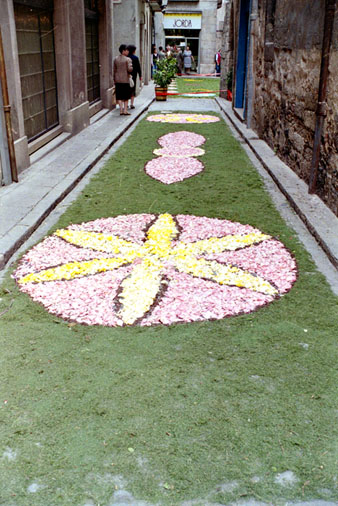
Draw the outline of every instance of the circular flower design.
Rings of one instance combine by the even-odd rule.
[[[173,216],[167,213],[158,216],[147,214],[128,215],[101,219],[59,230],[29,251],[23,258],[14,275],[21,290],[43,305],[48,311],[65,319],[91,325],[96,324],[110,326],[167,324],[215,319],[251,312],[289,291],[296,278],[296,265],[292,256],[280,242],[250,226],[219,219],[182,215]]]
[[[147,120],[151,122],[172,123],[186,124],[207,123],[213,123],[221,120],[216,116],[201,114],[189,114],[171,113],[166,114],[160,114],[154,115],[147,117]]]

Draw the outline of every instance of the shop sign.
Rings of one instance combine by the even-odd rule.
[[[164,29],[201,29],[201,23],[202,13],[164,13]]]

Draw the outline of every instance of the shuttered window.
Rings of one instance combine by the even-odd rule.
[[[14,4],[18,49],[23,108],[25,133],[30,141],[44,133],[58,124],[58,113],[54,43],[53,22],[53,2],[42,2],[42,7],[36,7],[40,2],[34,1],[35,7],[18,3]]]

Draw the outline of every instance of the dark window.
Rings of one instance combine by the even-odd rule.
[[[265,30],[265,37],[264,58],[265,62],[269,64],[273,63],[274,55],[274,40],[275,20],[276,0],[266,0],[266,7]]]
[[[58,124],[58,114],[56,76],[52,8],[52,2],[42,2],[40,8],[26,5],[22,3],[15,3],[14,7],[17,37],[24,119],[25,133],[30,141]],[[38,5],[36,1],[34,5]]]
[[[100,77],[99,54],[99,17],[97,0],[84,0],[85,10],[86,45],[86,55],[87,77],[87,81],[88,99],[90,103],[94,102],[100,98]]]

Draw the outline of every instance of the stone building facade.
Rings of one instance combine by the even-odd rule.
[[[316,192],[337,215],[338,212],[338,14],[335,0],[233,0],[227,13],[228,21],[224,43],[226,60],[230,62],[224,73],[233,68],[233,105],[249,127],[254,129],[297,174],[308,183],[310,178],[314,148],[315,131],[320,115],[324,114],[324,125],[320,138],[320,154]],[[324,26],[325,19],[333,22],[332,39],[329,51],[329,60],[326,103],[320,107],[318,101],[323,54]]]
[[[155,43],[157,47],[161,46],[166,47],[167,44],[185,47],[189,45],[197,65],[196,71],[203,74],[215,72],[214,58],[217,48],[217,16],[218,0],[168,0],[167,4],[164,11],[155,14]]]
[[[6,73],[11,111],[11,118],[17,169],[19,173],[30,165],[30,155],[63,132],[75,134],[88,126],[93,116],[103,109],[108,113],[114,106],[113,59],[117,54],[120,43],[135,44],[140,50],[144,79],[147,84],[150,73],[150,55],[153,8],[160,10],[159,2],[152,0],[42,0],[0,0],[0,27],[2,35]],[[7,184],[8,180],[0,173],[1,184]],[[3,132],[3,115],[0,119],[1,134]],[[4,166],[4,154],[0,166]]]

